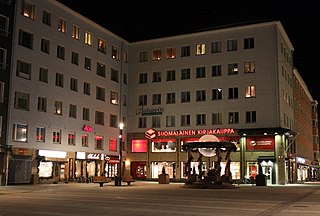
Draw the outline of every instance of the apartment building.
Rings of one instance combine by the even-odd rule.
[[[157,178],[164,166],[171,179],[181,179],[186,178],[186,163],[188,159],[187,154],[183,149],[183,143],[191,141],[197,141],[204,135],[215,135],[219,140],[234,142],[237,146],[237,152],[231,155],[231,170],[234,179],[253,178],[261,171],[266,175],[267,184],[285,184],[289,182],[289,176],[297,175],[296,167],[290,162],[288,150],[297,134],[295,130],[294,92],[293,83],[294,78],[292,58],[294,49],[281,23],[277,22],[264,23],[216,29],[197,33],[150,40],[132,43],[130,47],[130,71],[129,76],[130,84],[128,122],[128,153],[127,160],[130,161],[132,175],[138,178]],[[312,136],[312,127],[306,128],[308,140],[299,142],[298,150],[300,157],[308,161],[307,166],[309,170],[313,160],[311,140]],[[203,158],[202,167],[206,170],[214,166],[215,157]],[[194,152],[192,166],[197,171],[199,165],[197,153]],[[312,125],[310,112],[301,114],[309,117],[304,119],[308,126]],[[306,104],[311,112],[311,104]],[[311,177],[307,175],[303,179]]]
[[[306,88],[295,92],[294,82],[303,83],[303,79],[295,74],[292,60],[294,49],[280,21],[223,27],[195,33],[135,42],[129,42],[54,0],[1,0],[0,59],[0,91],[1,122],[0,185],[57,181],[79,181],[88,180],[90,176],[103,175],[113,178],[119,174],[119,155],[122,150],[123,158],[121,172],[135,178],[156,180],[164,167],[172,182],[186,179],[187,153],[183,147],[184,143],[198,141],[204,136],[209,135],[218,141],[233,142],[238,150],[231,154],[231,170],[233,179],[255,178],[261,172],[266,175],[266,184],[283,184],[299,181],[300,168],[305,170],[303,180],[315,177],[312,173],[317,173],[314,165],[315,155],[319,155],[319,148],[313,148],[316,144],[312,145],[312,131],[318,127],[312,119],[317,105]],[[206,171],[214,166],[217,156],[213,155],[197,160],[201,155],[194,151],[192,165],[195,175],[201,166]],[[309,112],[302,112],[297,120],[295,100],[301,94],[307,95],[307,102],[302,106]],[[301,136],[300,120],[308,124],[302,140],[297,139]],[[119,123],[124,123],[123,137],[119,138]],[[305,159],[306,163],[297,162],[297,157]],[[226,160],[222,159],[221,167],[226,167]],[[120,139],[124,148],[120,150]]]
[[[59,3],[55,1],[7,1],[9,7],[15,8],[14,20],[6,16],[7,23],[15,25],[8,37],[12,36],[12,53],[10,62],[5,62],[10,73],[10,79],[7,107],[1,115],[8,116],[3,128],[6,139],[6,146],[10,146],[11,150],[7,172],[7,178],[2,180],[9,184],[20,183],[28,183],[42,179],[52,179],[59,181],[104,174],[111,176],[116,176],[119,150],[117,146],[119,132],[118,127],[119,122],[126,121],[126,107],[128,60],[128,42]]]

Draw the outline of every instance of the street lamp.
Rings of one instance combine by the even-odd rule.
[[[119,132],[119,166],[117,172],[117,178],[115,182],[116,187],[117,186],[121,186],[122,172],[122,152],[123,146],[122,141],[122,137],[124,125],[124,123],[120,123],[119,126],[120,131]]]

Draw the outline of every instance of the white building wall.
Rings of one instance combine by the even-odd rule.
[[[114,128],[109,126],[110,114],[117,115],[119,121],[122,116],[126,117],[126,109],[124,107],[120,115],[120,100],[119,105],[114,105],[110,103],[110,90],[118,92],[119,98],[123,98],[121,94],[127,94],[126,85],[122,85],[122,78],[121,73],[127,73],[128,69],[127,63],[123,63],[122,60],[116,60],[111,58],[111,45],[117,46],[120,52],[124,51],[128,52],[128,42],[55,1],[47,0],[36,0],[32,2],[36,5],[35,21],[20,15],[22,1],[17,1],[16,31],[14,33],[14,49],[12,71],[12,88],[10,101],[9,144],[15,147],[41,149],[72,151],[74,152],[81,151],[96,153],[113,154],[117,155],[117,152],[109,152],[109,139],[114,138],[118,139],[119,128]],[[28,124],[28,143],[12,142],[12,125],[16,123]],[[14,91],[20,91],[30,94],[30,102],[29,111],[19,110],[14,108]],[[32,74],[31,80],[24,79],[16,76],[17,60],[21,60],[32,64]],[[22,46],[18,45],[19,35],[19,29],[22,29],[33,34],[33,50],[29,49]],[[89,147],[81,147],[81,137],[84,125],[89,125],[94,129],[89,135]],[[42,126],[46,128],[46,141],[42,143],[35,141],[36,126]],[[37,111],[37,101],[39,96],[47,98],[47,113]],[[62,139],[61,144],[52,144],[52,129],[60,129],[62,132]],[[49,72],[48,83],[39,82],[39,67],[47,68]],[[41,37],[50,40],[50,53],[49,55],[40,51],[41,41]],[[96,75],[96,66],[97,62],[103,62],[106,66],[106,78]],[[51,27],[42,23],[42,14],[43,8],[51,13]],[[104,143],[103,150],[99,150],[95,149],[94,136],[99,135],[104,137]],[[62,116],[54,115],[54,100],[63,101]],[[105,101],[96,100],[96,85],[105,88]],[[62,33],[58,31],[58,17],[64,18],[67,24],[67,33]],[[104,112],[104,125],[99,125],[95,124],[95,110]],[[55,77],[57,72],[64,74],[64,88],[55,86]],[[76,146],[69,146],[67,142],[67,136],[70,131],[76,132]],[[107,48],[106,54],[99,52],[97,42],[99,38],[106,40]],[[89,46],[84,43],[84,35],[85,31],[91,32],[93,36],[93,45]],[[69,105],[74,103],[77,107],[77,119],[69,118]],[[72,25],[80,26],[80,40],[72,39]],[[65,60],[57,59],[57,45],[65,46]],[[119,83],[110,80],[111,67],[119,71]],[[76,92],[70,90],[70,77],[78,79],[78,91]],[[82,110],[84,106],[90,109],[90,121],[86,121],[82,120]],[[71,51],[79,52],[79,65],[75,65],[71,63]],[[83,85],[84,81],[90,83],[90,96],[83,94]],[[84,68],[84,57],[90,57],[92,69],[88,70]],[[120,84],[123,89],[120,91]]]
[[[129,113],[128,120],[130,124],[129,132],[144,132],[144,128],[138,129],[138,116],[135,112],[141,107],[138,107],[138,96],[148,94],[148,104],[145,108],[163,107],[164,111],[161,120],[161,129],[165,129],[165,115],[176,115],[176,127],[171,130],[180,128],[180,114],[191,114],[191,128],[213,127],[211,122],[213,112],[223,112],[223,124],[214,127],[255,128],[281,127],[281,113],[285,112],[293,118],[291,109],[283,107],[283,103],[279,100],[281,93],[280,89],[285,88],[292,96],[292,87],[279,82],[279,64],[282,60],[279,56],[281,38],[285,38],[291,50],[291,45],[285,34],[280,23],[276,22],[266,23],[222,29],[164,38],[138,42],[131,44],[130,74]],[[244,74],[244,61],[256,61],[256,73]],[[228,125],[227,120],[228,112],[239,112],[240,118],[239,124]],[[245,122],[245,111],[257,111],[257,122],[249,124]],[[195,119],[198,113],[207,113],[207,126],[196,126]],[[256,85],[256,98],[245,98],[245,85]],[[227,52],[226,43],[228,39],[238,39],[238,51]],[[227,75],[227,67],[228,63],[239,63],[239,75]],[[212,101],[211,97],[213,88],[223,88],[223,100]],[[222,77],[211,77],[211,65],[222,64]],[[228,100],[228,91],[229,87],[239,87],[239,99]],[[206,102],[195,102],[196,90],[206,89]],[[180,103],[180,93],[187,90],[191,91],[191,103]],[[211,54],[211,45],[212,41],[222,41],[222,52]],[[181,68],[191,68],[191,80],[180,80]],[[243,49],[244,38],[254,37],[254,49]],[[206,43],[206,55],[196,56],[196,44]],[[166,49],[170,47],[175,47],[177,51],[176,59],[166,59]],[[176,104],[166,104],[166,96],[167,92],[176,92]],[[162,61],[152,61],[152,50],[162,49]],[[206,78],[196,78],[196,67],[206,66]],[[162,93],[162,105],[152,105],[152,96],[156,93]],[[161,71],[163,80],[159,83],[152,83],[152,72]],[[166,81],[166,70],[176,70],[176,81]],[[190,57],[181,57],[181,46],[191,46]],[[139,84],[139,73],[148,73],[148,84]],[[148,51],[148,62],[139,62],[139,55],[140,51]],[[148,117],[147,128],[151,128],[151,117]]]

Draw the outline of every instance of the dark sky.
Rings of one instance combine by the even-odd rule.
[[[194,0],[178,2],[173,0],[169,1],[123,1],[119,0],[113,1],[81,0],[57,0],[60,2],[130,42],[141,40],[188,33],[238,23],[246,23],[270,21],[281,21],[294,47],[293,61],[295,66],[304,80],[313,98],[320,103],[320,82],[318,66],[320,45],[320,38],[317,33],[320,19],[320,12],[317,10],[316,1],[285,1],[287,5],[283,5],[282,1],[249,1],[245,0],[232,2],[224,0],[219,1],[209,0],[211,1]]]

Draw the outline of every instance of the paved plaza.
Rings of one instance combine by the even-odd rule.
[[[168,215],[173,216],[183,215],[194,216],[230,215],[245,216],[264,216],[268,215],[283,216],[320,216],[320,183],[315,182],[311,183],[287,185],[283,186],[278,185],[272,186],[236,185],[236,187],[231,189],[197,189],[185,188],[183,183],[158,184],[157,182],[152,182],[136,181],[129,186],[125,184],[121,186],[115,186],[113,182],[108,183],[101,187],[97,184],[91,183],[82,183],[27,185],[0,186],[0,216],[85,216],[85,215],[92,216],[164,216]]]

